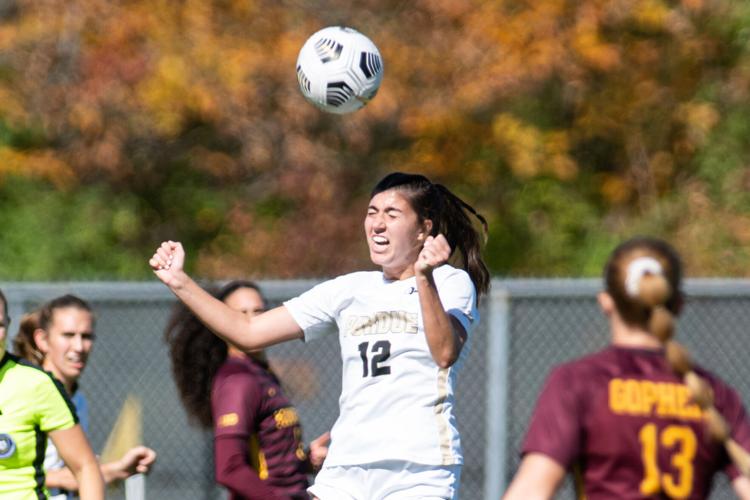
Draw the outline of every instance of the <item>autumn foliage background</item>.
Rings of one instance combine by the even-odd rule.
[[[369,266],[362,227],[369,190],[382,175],[393,170],[419,171],[451,188],[485,214],[491,227],[486,255],[493,274],[523,276],[597,276],[607,254],[619,240],[638,233],[667,237],[684,255],[690,275],[749,276],[750,265],[750,3],[730,0],[411,0],[346,1],[163,0],[7,0],[0,3],[0,280],[92,279],[148,279],[147,257],[164,238],[181,239],[187,248],[190,267],[202,277],[322,277]],[[384,56],[385,76],[379,94],[365,109],[344,117],[324,114],[303,100],[296,83],[295,62],[299,47],[312,32],[336,23],[353,27],[372,37]]]

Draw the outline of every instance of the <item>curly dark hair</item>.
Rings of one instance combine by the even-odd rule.
[[[211,408],[211,388],[213,378],[220,366],[226,361],[228,353],[227,343],[211,332],[192,312],[179,301],[174,307],[171,317],[166,328],[164,338],[169,347],[173,376],[183,405],[191,422],[203,428],[210,429],[213,423]],[[253,281],[235,280],[212,292],[216,298],[223,301],[236,290],[243,288],[253,289],[263,296],[259,288]]]

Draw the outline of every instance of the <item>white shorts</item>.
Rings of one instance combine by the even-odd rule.
[[[440,466],[419,464],[394,460],[359,465],[323,467],[316,476],[313,485],[307,491],[320,500],[394,500],[409,499],[432,500],[458,500],[461,465]]]

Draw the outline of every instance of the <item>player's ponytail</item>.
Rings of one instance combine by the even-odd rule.
[[[383,178],[372,190],[371,197],[381,192],[395,188],[404,194],[419,217],[420,222],[430,219],[433,223],[432,236],[443,234],[451,247],[452,257],[458,260],[459,264],[469,275],[480,297],[488,292],[490,284],[490,275],[482,256],[481,251],[486,239],[488,229],[487,220],[472,207],[441,184],[434,184],[423,175],[395,172]],[[473,223],[471,217],[475,217],[482,229],[477,229]]]
[[[646,325],[649,332],[656,337],[663,343],[671,339],[674,333],[674,315],[667,309],[666,304],[672,294],[672,287],[664,276],[662,264],[656,259],[648,256],[641,256],[630,261],[627,266],[625,281],[625,290],[631,298],[642,305],[647,312],[647,321]]]
[[[488,230],[487,220],[473,208],[441,184],[433,184],[433,188],[440,194],[443,209],[438,228],[432,228],[436,235],[439,231],[444,234],[451,248],[460,260],[462,268],[466,270],[470,276],[480,297],[488,292],[490,283],[490,275],[482,257],[481,250],[486,241]],[[472,214],[481,226],[481,232],[474,226],[468,214]]]
[[[41,367],[44,360],[44,355],[37,346],[34,337],[34,333],[39,327],[39,311],[33,311],[25,314],[21,318],[18,331],[13,340],[13,352],[17,355]]]
[[[605,270],[605,279],[608,293],[612,296],[619,314],[626,323],[644,328],[658,339],[664,347],[666,361],[675,374],[681,377],[687,388],[692,402],[701,408],[708,433],[713,439],[724,445],[733,461],[744,475],[750,475],[750,454],[741,448],[730,436],[731,430],[725,419],[714,406],[714,395],[710,384],[695,372],[690,354],[686,348],[674,340],[674,317],[679,311],[682,300],[681,283],[681,263],[675,250],[663,241],[649,238],[637,238],[620,245],[613,253]]]
[[[633,259],[627,265],[625,281],[625,289],[627,294],[650,311],[647,323],[648,331],[664,345],[666,359],[673,371],[682,378],[689,391],[692,401],[701,408],[705,415],[705,419],[709,435],[721,443],[725,443],[729,437],[729,429],[727,423],[714,406],[713,393],[710,385],[693,370],[692,360],[686,348],[672,339],[674,332],[674,315],[664,306],[672,293],[672,288],[664,275],[662,264],[653,256],[641,256]]]

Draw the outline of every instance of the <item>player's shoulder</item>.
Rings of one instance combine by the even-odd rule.
[[[40,367],[24,359],[10,353],[6,353],[4,360],[3,367],[8,369],[2,377],[2,383],[7,384],[12,388],[17,397],[28,398],[31,400],[37,400],[52,397],[56,394],[60,394],[65,401],[69,401],[69,397],[64,387],[51,373],[44,370]]]
[[[444,264],[433,270],[433,277],[438,287],[440,287],[443,283],[450,282],[450,286],[464,286],[473,288],[473,283],[469,274],[463,269],[452,266],[448,264]]]
[[[55,379],[50,373],[45,371],[40,367],[32,363],[25,359],[9,353],[7,353],[3,364],[7,364],[9,372],[12,373],[14,383],[22,383],[26,386],[33,386],[50,384],[54,385]]]
[[[368,271],[357,271],[341,275],[331,280],[331,281],[344,286],[352,284],[358,284],[367,285],[374,282],[383,282],[383,273],[380,271],[370,270]]]
[[[724,402],[730,401],[739,403],[741,399],[739,392],[721,377],[712,371],[707,369],[700,365],[696,364],[693,368],[698,375],[709,383],[713,391],[717,405],[720,405]]]
[[[575,359],[553,366],[552,373],[560,377],[581,376],[586,376],[593,375],[597,373],[606,373],[610,372],[613,366],[617,364],[617,359],[616,352],[610,347],[598,351],[584,355]]]
[[[314,288],[332,290],[350,290],[359,287],[369,287],[374,283],[383,282],[382,272],[378,271],[357,271],[349,273],[343,274],[335,277],[323,280],[317,284]]]
[[[220,380],[232,377],[241,376],[252,376],[254,369],[246,358],[235,356],[228,356],[226,360],[218,368],[214,376],[214,380]]]
[[[469,274],[463,269],[455,267],[449,264],[444,264],[434,269],[433,274],[436,278],[443,278],[454,277],[469,278]]]

